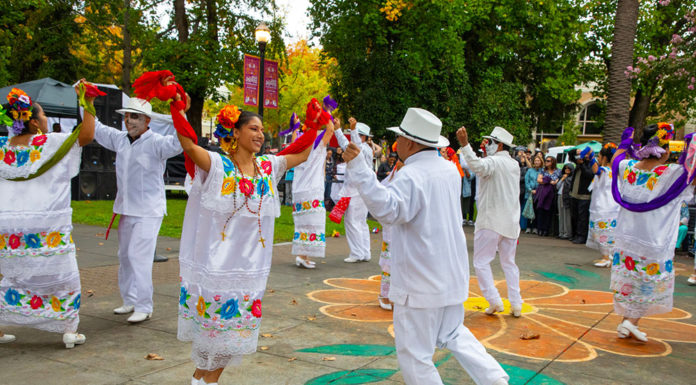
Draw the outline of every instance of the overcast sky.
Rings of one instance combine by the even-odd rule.
[[[310,19],[307,15],[307,9],[309,6],[309,0],[277,0],[277,4],[281,10],[287,12],[287,21],[285,37],[286,43],[292,43],[304,39],[308,39],[310,34],[309,25]]]

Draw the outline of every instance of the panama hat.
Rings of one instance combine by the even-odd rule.
[[[439,148],[448,146],[450,142],[448,139],[440,135],[442,127],[442,122],[435,115],[428,111],[420,108],[408,108],[408,109],[401,123],[398,127],[391,127],[386,129],[415,142],[426,146]]]
[[[138,114],[143,114],[149,117],[152,117],[152,108],[151,104],[147,101],[143,99],[135,98],[129,98],[122,109],[116,110],[117,113],[124,114],[127,112]]]
[[[356,128],[359,134],[364,135],[370,137],[372,137],[371,133],[370,135],[371,130],[369,126],[363,123],[357,121]]]
[[[509,147],[514,147],[513,141],[514,137],[508,131],[501,127],[496,126],[493,130],[490,135],[482,137],[484,138],[491,139],[497,142],[503,143],[505,145]]]

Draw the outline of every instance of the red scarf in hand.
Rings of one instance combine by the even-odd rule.
[[[179,112],[185,110],[186,103],[182,100],[179,101],[172,101],[170,104],[170,110],[174,126],[178,133],[183,136],[191,139],[196,145],[198,141],[197,135],[188,121],[188,120]],[[185,152],[185,167],[187,172],[191,177],[193,179],[195,175],[195,165],[191,158]]]
[[[162,85],[166,78],[172,77],[168,80],[174,81],[175,79],[171,71],[165,70],[157,71],[147,72],[140,76],[133,84],[134,94],[139,98],[149,101],[154,98],[164,101],[172,99],[178,94],[180,94],[185,103],[186,99],[186,95],[182,87],[177,83],[169,85]]]

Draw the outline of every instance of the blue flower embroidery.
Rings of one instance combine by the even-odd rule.
[[[620,254],[617,252],[615,252],[613,258],[613,265],[619,265],[620,263]]]
[[[16,156],[17,166],[22,166],[28,162],[29,158],[29,151],[25,150],[23,151],[18,151],[16,152]]]
[[[8,138],[9,137],[0,137],[0,147],[2,147],[6,145]]]
[[[220,155],[223,165],[224,171],[228,176],[234,169],[234,165],[232,161],[227,157],[221,154]]]
[[[77,295],[77,296],[74,300],[72,304],[75,310],[79,310],[79,309],[81,305],[81,293]]]
[[[25,242],[28,248],[42,248],[41,241],[38,234],[27,234],[25,235],[24,236]]]
[[[319,237],[321,242],[325,242],[325,234],[323,233],[321,233]]]
[[[15,290],[11,288],[9,288],[6,293],[5,296],[5,301],[10,305],[14,306],[18,305],[21,298],[20,294]]]
[[[641,185],[645,184],[648,180],[650,178],[651,174],[645,173],[640,173],[637,179],[636,184],[637,185]]]
[[[665,264],[665,270],[669,273],[671,273],[673,269],[673,261],[671,260],[667,260]]]
[[[647,296],[651,295],[653,293],[653,289],[654,289],[652,284],[644,283],[640,285],[640,291],[642,295]]]
[[[299,232],[295,232],[294,234],[294,238],[292,239],[296,240],[299,239],[300,235],[300,233]]]
[[[615,219],[611,222],[610,226],[614,228],[616,227],[617,223],[616,219]]]
[[[590,228],[594,228],[595,224],[593,221],[590,221],[589,226]]]
[[[225,319],[226,320],[232,318],[238,314],[238,301],[235,299],[230,299],[224,304],[220,307],[220,315],[221,319]]]
[[[183,306],[184,305],[186,304],[186,301],[188,297],[187,289],[182,286],[180,289],[180,293],[179,304]]]
[[[265,180],[261,180],[257,185],[257,191],[258,195],[262,196],[268,193],[269,189],[268,182]]]
[[[300,211],[302,210],[302,206],[301,203],[297,203],[295,206],[296,210],[294,211]]]

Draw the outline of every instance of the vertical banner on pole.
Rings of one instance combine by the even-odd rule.
[[[278,61],[265,60],[264,75],[264,108],[278,109]]]
[[[260,70],[260,58],[252,55],[244,55],[244,105],[253,106],[258,106],[258,98]]]

